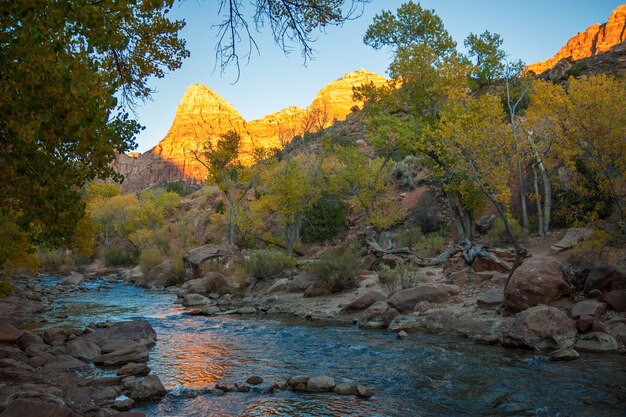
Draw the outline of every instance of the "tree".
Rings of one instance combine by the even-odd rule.
[[[109,165],[117,153],[126,152],[134,147],[134,136],[140,128],[124,106],[149,97],[151,92],[147,82],[152,76],[161,77],[168,71],[178,68],[188,53],[178,33],[185,23],[166,18],[174,0],[159,1],[125,0],[120,1],[57,0],[3,1],[0,17],[0,174],[0,211],[8,215],[32,242],[53,245],[68,244],[67,238],[84,214],[84,205],[80,197],[80,187],[91,179],[115,176]]]
[[[293,44],[300,48],[305,64],[313,55],[312,43],[316,40],[315,31],[322,31],[329,26],[340,26],[345,22],[360,16],[364,5],[372,0],[256,0],[252,2],[254,9],[252,16],[246,14],[243,4],[243,0],[219,0],[219,13],[223,20],[218,26],[218,41],[215,49],[216,53],[216,66],[218,62],[223,73],[231,63],[236,66],[238,80],[240,72],[240,58],[249,61],[253,51],[259,51],[258,46],[252,35],[250,19],[258,31],[268,26],[273,34],[275,43],[286,53],[290,52]],[[248,43],[242,53],[238,46],[241,42]]]
[[[241,137],[237,132],[231,130],[226,133],[214,144],[212,138],[208,138],[205,142],[205,148],[202,152],[192,151],[195,157],[208,171],[207,181],[216,183],[225,196],[229,207],[229,215],[228,240],[230,246],[235,246],[235,222],[241,198],[244,196],[246,191],[252,187],[253,182],[250,178],[246,183],[242,182],[241,174],[244,169],[243,165],[239,162]]]
[[[528,135],[535,147],[542,146],[552,148],[552,159],[556,158],[566,171],[570,179],[568,187],[583,197],[593,197],[597,192],[608,197],[595,202],[593,209],[583,216],[592,221],[600,217],[600,213],[614,211],[618,220],[617,230],[622,234],[626,231],[626,216],[624,202],[626,195],[626,115],[624,111],[626,104],[626,83],[613,77],[601,74],[592,76],[585,76],[579,79],[570,78],[565,86],[555,85],[545,81],[536,81],[533,86],[533,92],[528,112],[529,118]],[[571,215],[580,215],[581,207],[567,207]],[[595,185],[590,186],[590,178]]]
[[[464,45],[467,49],[467,54],[469,58],[474,60],[474,70],[472,74],[472,79],[476,82],[478,89],[504,76],[505,72],[505,68],[504,59],[506,55],[501,46],[503,41],[499,34],[493,33],[486,31],[481,34],[477,35],[470,33],[464,41]]]

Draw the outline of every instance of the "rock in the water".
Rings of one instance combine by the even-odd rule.
[[[334,387],[333,392],[339,395],[358,395],[358,389],[356,385],[352,384],[338,384]]]
[[[419,327],[419,322],[416,316],[410,315],[396,315],[388,326],[388,330],[396,332],[401,331],[410,330]]]
[[[72,271],[69,275],[65,277],[60,280],[60,284],[65,285],[78,285],[83,282],[85,278],[84,275],[78,272]]]
[[[287,288],[289,283],[289,279],[285,278],[281,278],[274,281],[271,285],[267,290],[266,293],[268,294],[280,292],[285,291]]]
[[[67,343],[65,350],[67,354],[74,357],[84,361],[91,362],[97,357],[101,355],[101,351],[100,347],[96,344],[92,342],[78,338],[71,341]]]
[[[218,295],[217,291],[222,291],[230,287],[225,276],[217,272],[209,272],[207,275],[201,278],[194,279],[184,282],[177,292],[177,297],[182,298],[189,294],[199,294],[205,296],[214,293]]]
[[[390,297],[387,301],[389,305],[395,308],[401,313],[413,311],[417,303],[423,301],[427,301],[433,303],[442,303],[448,300],[450,296],[459,294],[460,290],[458,286],[441,284],[442,285],[422,285],[415,287],[406,289],[399,291]]]
[[[575,345],[576,348],[583,351],[598,352],[613,352],[618,350],[618,344],[614,337],[608,334],[599,332],[594,332],[580,336]]]
[[[149,374],[150,368],[144,363],[138,363],[130,362],[117,370],[117,375],[122,376],[144,376]]]
[[[18,329],[12,325],[4,322],[0,322],[0,343],[15,343],[21,338],[24,333],[23,331]]]
[[[580,355],[575,349],[571,348],[563,348],[555,351],[550,354],[550,360],[555,361],[571,361],[577,359]]]
[[[606,311],[606,304],[595,300],[584,300],[578,302],[574,304],[570,307],[570,317],[576,319],[582,316],[590,316],[598,318]]]
[[[401,339],[405,339],[409,336],[408,335],[405,330],[401,330],[397,335],[396,338]]]
[[[257,376],[250,376],[246,381],[247,384],[252,385],[258,385],[262,384],[264,380],[261,377]]]
[[[125,271],[122,275],[122,279],[123,279],[125,283],[135,283],[137,279],[143,278],[144,274],[142,270],[141,271],[141,266],[137,266],[133,268]]]
[[[614,310],[620,312],[626,312],[626,290],[614,290],[609,292],[604,295],[604,299],[609,306]]]
[[[607,265],[605,266],[599,266],[591,269],[585,280],[584,291],[588,293],[594,290],[598,290],[604,293],[613,290],[626,289],[626,272],[614,266]]]
[[[378,301],[361,313],[357,323],[359,327],[368,328],[386,328],[399,313],[395,308],[390,308],[386,301]]]
[[[134,402],[132,399],[125,396],[121,396],[117,398],[116,398],[112,405],[111,406],[114,410],[121,411],[127,411],[134,407]]]
[[[522,265],[515,270],[508,285],[505,290],[504,299],[504,304],[507,310],[514,312],[518,312],[540,304],[549,304],[559,299],[566,294],[569,288],[563,277],[559,262],[553,259],[537,258],[529,258]]]
[[[477,299],[477,303],[478,307],[485,308],[496,307],[502,304],[504,300],[504,293],[500,290],[493,290],[480,295]]]
[[[183,299],[182,304],[182,305],[187,307],[198,306],[203,306],[209,304],[211,304],[211,300],[204,296],[199,294],[186,294]]]
[[[117,366],[124,365],[131,362],[146,362],[149,358],[148,348],[140,343],[132,342],[127,345],[119,349],[109,353],[106,353],[95,358],[94,363],[99,365],[110,366]]]
[[[292,377],[287,381],[287,385],[292,388],[296,387],[298,385],[302,384],[306,385],[309,379],[309,377],[304,375],[300,375]]]
[[[166,258],[159,264],[145,273],[143,276],[137,278],[135,282],[135,286],[154,289],[160,289],[176,285],[176,278],[173,271],[174,266],[172,260],[168,258]]]
[[[320,392],[329,392],[333,390],[336,384],[333,378],[328,376],[316,376],[308,379],[306,384],[306,388],[307,392],[311,392],[315,393]]]
[[[386,299],[385,295],[379,292],[375,291],[369,291],[356,299],[346,305],[341,310],[345,312],[359,311],[367,308],[379,301],[382,301]]]
[[[360,384],[357,387],[357,395],[362,398],[369,398],[373,396],[374,395],[374,391],[372,389]]]
[[[570,347],[574,344],[577,333],[576,322],[568,317],[564,312],[556,308],[543,305],[539,305],[523,311],[517,314],[508,330],[503,334],[503,344],[509,346],[542,349],[553,348]]]
[[[3,417],[73,417],[74,413],[66,407],[46,402],[23,398],[18,398],[11,402],[1,415]]]
[[[49,370],[62,370],[80,368],[86,366],[87,364],[71,356],[67,355],[59,355],[48,359],[44,366],[44,369]]]
[[[161,397],[165,396],[166,392],[165,388],[158,377],[154,375],[149,375],[142,379],[133,379],[124,381],[124,386],[127,391],[129,397],[135,401],[141,402],[142,401],[148,401],[161,398]]]
[[[202,314],[205,315],[213,315],[221,312],[220,308],[214,305],[208,305],[210,306],[206,306],[202,307]]]

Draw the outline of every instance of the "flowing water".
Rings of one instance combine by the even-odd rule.
[[[54,318],[58,311],[51,312],[49,320],[39,328],[62,325],[83,326],[90,322],[147,319],[158,333],[157,345],[152,348],[148,364],[168,389],[168,394],[162,401],[140,408],[150,416],[534,416],[588,416],[593,417],[626,416],[626,358],[622,355],[585,355],[573,362],[551,362],[545,357],[531,352],[476,345],[466,339],[413,333],[405,340],[397,340],[393,333],[317,324],[293,318],[220,316],[216,317],[188,316],[182,307],[173,303],[175,296],[169,293],[148,291],[121,284],[105,285],[98,282],[86,284],[90,291],[74,293],[60,300],[61,308],[70,315],[67,319]],[[331,375],[339,382],[358,382],[376,388],[376,395],[370,400],[330,394],[309,394],[280,391],[267,393],[269,386],[283,377],[299,375]],[[218,383],[243,382],[251,375],[262,376],[266,382],[249,393],[230,393],[219,396],[202,390]],[[106,375],[110,372],[93,369],[93,374]]]

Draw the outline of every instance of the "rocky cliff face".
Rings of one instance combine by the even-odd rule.
[[[626,4],[619,6],[614,10],[606,23],[593,25],[587,28],[584,32],[580,32],[570,39],[565,46],[560,49],[555,56],[545,61],[526,66],[526,70],[534,72],[536,74],[541,74],[553,68],[557,63],[563,59],[567,59],[573,61],[598,55],[607,52],[614,46],[626,41]]]
[[[206,177],[206,171],[200,162],[195,159],[194,152],[202,149],[203,144],[207,139],[216,140],[223,134],[230,130],[234,130],[242,136],[241,159],[243,163],[251,163],[253,150],[257,147],[273,148],[285,146],[294,136],[310,131],[329,126],[333,120],[343,120],[351,112],[351,108],[356,104],[352,99],[352,87],[372,82],[380,86],[387,80],[380,75],[361,69],[332,82],[319,91],[309,108],[290,107],[250,122],[245,121],[233,106],[209,88],[200,84],[194,84],[189,87],[177,109],[174,120],[166,136],[151,150],[139,156],[119,155],[112,167],[126,178],[122,185],[125,192],[137,192],[159,183],[181,181],[202,182]]]

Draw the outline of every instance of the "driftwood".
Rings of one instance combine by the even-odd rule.
[[[510,272],[513,268],[513,262],[515,259],[515,253],[508,250],[493,248],[487,248],[481,245],[475,245],[468,242],[464,242],[448,247],[436,257],[432,258],[424,258],[416,257],[417,264],[421,266],[433,266],[443,264],[460,252],[467,265],[472,265],[477,257],[481,257],[489,260],[501,266]]]
[[[412,255],[413,253],[409,248],[405,247],[387,249],[383,249],[374,239],[367,239],[366,243],[372,251],[373,251],[377,254],[407,254]]]

